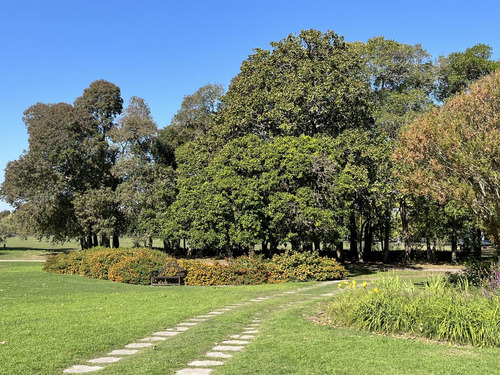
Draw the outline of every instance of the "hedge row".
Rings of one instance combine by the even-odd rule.
[[[340,279],[346,275],[346,270],[333,259],[321,257],[316,252],[307,252],[301,253],[288,251],[269,260],[264,259],[258,256],[245,256],[218,261],[210,262],[203,260],[175,259],[157,250],[143,249],[118,249],[96,248],[94,249],[57,254],[49,257],[45,263],[44,270],[53,273],[76,274],[98,279],[102,279],[126,283],[146,285],[150,284],[150,274],[152,270],[158,270],[170,262],[175,261],[189,271],[184,284],[201,286],[216,285],[232,285],[274,283],[279,283],[291,281],[318,281]]]

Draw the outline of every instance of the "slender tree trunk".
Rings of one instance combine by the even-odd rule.
[[[295,239],[291,241],[291,246],[294,251],[300,251],[300,241],[297,239]]]
[[[87,247],[87,245],[84,237],[80,237],[80,242],[81,250],[85,250]]]
[[[94,233],[93,236],[93,247],[97,247],[98,245],[98,238],[97,234]]]
[[[432,254],[431,241],[429,237],[430,236],[426,236],[426,247],[427,261],[431,262],[432,260]]]
[[[477,259],[481,259],[482,237],[481,231],[478,227],[475,231],[475,234],[473,238],[473,250],[474,258]]]
[[[93,239],[92,235],[88,235],[87,238],[86,243],[87,241],[87,246],[88,248],[92,248],[93,246]]]
[[[365,228],[365,232],[364,251],[364,259],[370,260],[371,258],[372,249],[373,233],[373,228],[370,221],[369,220]]]
[[[388,263],[390,259],[390,242],[391,220],[391,212],[390,207],[387,207],[385,214],[384,227],[384,238],[383,240],[384,244],[383,248],[384,250],[384,254],[383,259],[384,263]]]
[[[315,240],[314,243],[314,250],[318,252],[321,250],[321,245],[320,240]]]
[[[148,248],[151,249],[153,248],[153,239],[150,235],[148,238]]]
[[[455,229],[452,230],[451,241],[451,259],[452,263],[456,263],[457,261],[458,240],[457,233]]]
[[[350,248],[350,258],[354,260],[357,255],[357,228],[356,224],[355,215],[353,212],[350,217],[349,226],[350,236],[349,234]]]
[[[336,255],[338,260],[343,260],[343,240],[339,240],[336,244]]]
[[[409,226],[407,208],[406,204],[403,200],[401,203],[401,217],[402,229],[402,233],[404,244],[404,249],[405,255],[404,260],[407,264],[412,262],[412,255],[409,236]]]

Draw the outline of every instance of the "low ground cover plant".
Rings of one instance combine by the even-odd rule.
[[[340,279],[346,276],[347,272],[336,260],[325,257],[320,257],[317,252],[306,252],[300,253],[289,250],[268,260],[260,256],[251,255],[210,262],[200,259],[175,259],[168,255],[157,250],[143,249],[118,249],[96,248],[90,250],[76,251],[58,254],[49,257],[44,266],[45,271],[55,273],[76,274],[94,278],[134,284],[148,285],[150,281],[150,274],[152,270],[158,270],[170,262],[175,261],[189,272],[185,280],[185,285],[251,285],[267,283],[278,283],[292,281],[318,281]]]
[[[451,285],[445,278],[431,278],[422,287],[408,281],[403,282],[398,278],[382,278],[373,286],[364,288],[354,283],[342,283],[341,287],[350,289],[329,306],[327,317],[333,325],[353,327],[363,330],[391,334],[402,334],[422,337],[459,344],[468,344],[481,347],[500,347],[500,298],[493,294],[486,296],[481,287],[473,287],[465,283],[458,286]]]

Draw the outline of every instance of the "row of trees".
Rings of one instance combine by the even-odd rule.
[[[417,169],[409,167],[419,160],[417,150],[411,154],[405,150],[421,143],[419,120],[423,114],[454,105],[446,102],[474,81],[498,68],[500,64],[491,59],[491,47],[482,44],[435,60],[419,45],[411,46],[380,37],[365,42],[347,43],[335,33],[309,30],[271,44],[271,50],[257,50],[245,60],[226,93],[220,85],[207,85],[186,98],[169,126],[158,130],[145,101],[134,96],[124,111],[119,88],[106,81],[96,81],[72,104],[36,104],[25,112],[24,118],[29,134],[29,149],[19,159],[8,164],[2,190],[3,199],[15,207],[15,219],[21,231],[62,241],[71,238],[79,238],[83,248],[97,245],[118,246],[118,236],[126,234],[151,243],[153,237],[164,239],[165,249],[178,250],[180,241],[189,244],[183,248],[209,254],[238,254],[250,251],[257,242],[271,255],[280,243],[288,242],[296,249],[321,249],[341,257],[351,254],[360,260],[369,257],[374,243],[378,241],[388,261],[390,239],[396,235],[404,239],[406,259],[412,259],[412,238],[426,238],[430,258],[436,238],[449,238],[455,254],[459,238],[477,243],[479,226],[489,227],[482,216],[461,198],[445,199],[418,186]],[[343,252],[344,239],[350,242],[350,253]],[[399,135],[404,127],[405,133],[403,146]],[[420,178],[439,177],[420,173]]]

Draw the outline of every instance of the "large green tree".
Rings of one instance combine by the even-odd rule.
[[[472,47],[466,49],[465,52],[454,52],[446,56],[440,56],[438,60],[438,87],[436,96],[439,100],[444,101],[450,97],[459,93],[464,90],[472,83],[482,77],[494,71],[500,67],[500,62],[492,60],[492,49],[489,45],[481,44],[477,44]]]
[[[119,210],[110,210],[106,203],[115,200],[114,193],[119,182],[112,176],[111,167],[116,161],[116,152],[109,144],[108,134],[113,127],[115,118],[121,111],[122,102],[119,88],[111,83],[100,80],[92,83],[75,102],[74,106],[65,103],[53,104],[36,104],[25,111],[23,119],[26,125],[29,137],[29,149],[17,160],[9,163],[6,169],[5,180],[2,187],[5,200],[16,208],[16,215],[21,226],[21,234],[33,234],[39,237],[47,237],[60,242],[72,238],[80,238],[83,247],[95,245],[97,234],[104,236],[104,244],[110,244],[108,239],[111,234],[116,240],[119,233]],[[107,222],[114,222],[117,226],[111,231],[107,227],[98,233],[97,217],[101,220],[106,215]],[[91,212],[96,215],[94,219],[90,216]],[[107,199],[101,199],[105,194]],[[75,206],[75,200],[80,201]]]
[[[217,134],[224,139],[231,139],[248,134],[252,134],[265,138],[286,135],[293,136],[323,134],[335,136],[347,128],[365,127],[371,124],[371,109],[369,99],[370,88],[363,75],[363,66],[359,55],[340,37],[332,31],[325,33],[315,30],[306,30],[297,35],[291,35],[280,41],[271,43],[272,50],[258,49],[243,62],[240,73],[233,79],[227,93],[222,99],[223,104]]]

